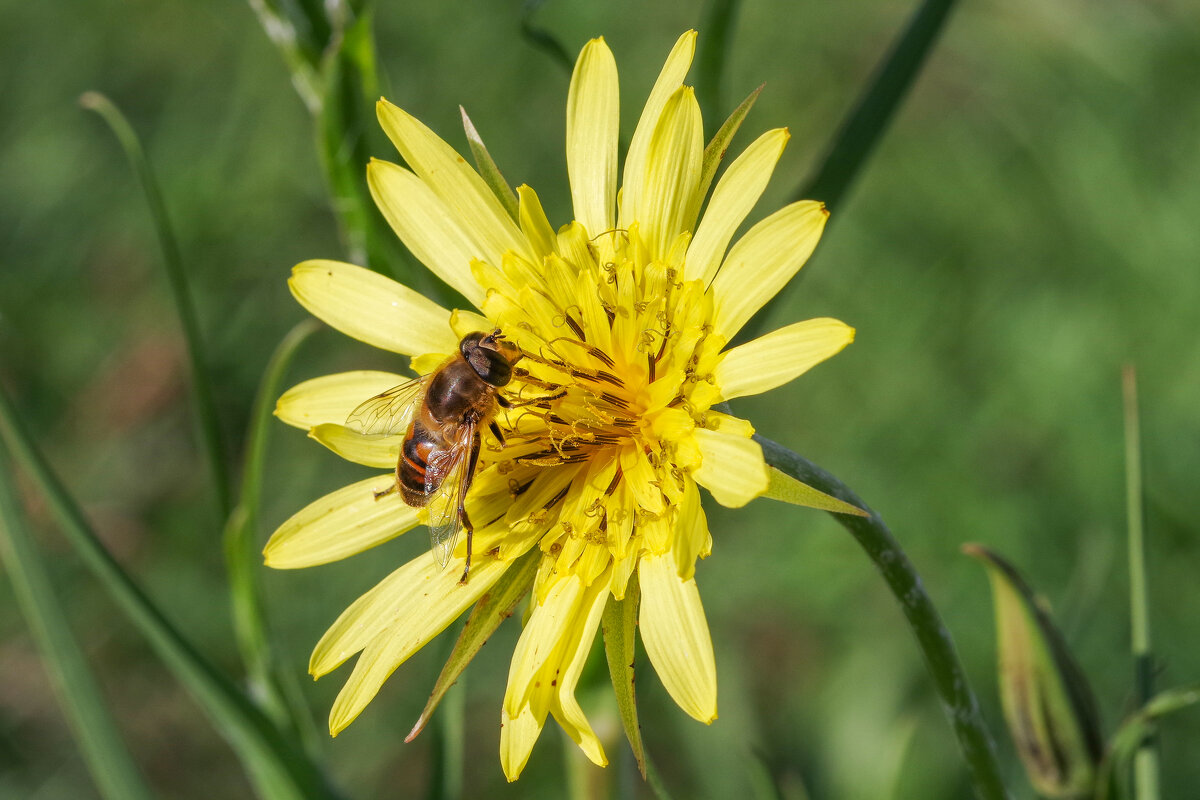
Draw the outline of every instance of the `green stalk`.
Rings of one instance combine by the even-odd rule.
[[[568,76],[572,74],[574,67],[574,60],[566,48],[559,39],[543,27],[534,25],[532,19],[536,12],[545,4],[546,0],[525,0],[521,7],[519,23],[522,36],[529,44],[541,50],[563,69]]]
[[[125,116],[107,97],[96,92],[86,92],[78,100],[82,106],[97,113],[106,123],[119,142],[146,198],[162,251],[164,267],[186,344],[190,375],[190,389],[198,437],[209,471],[220,520],[226,519],[230,511],[230,487],[218,421],[199,322],[183,265],[181,253],[161,192],[137,135]]]
[[[845,193],[885,131],[894,113],[917,76],[955,4],[955,0],[926,0],[911,18],[906,28],[874,75],[868,87],[850,113],[842,122],[816,173],[802,184],[794,199],[819,199],[836,211]]]
[[[1142,462],[1136,376],[1136,369],[1130,364],[1123,368],[1124,427],[1126,466],[1127,524],[1129,560],[1131,619],[1131,645],[1135,671],[1135,698],[1138,708],[1144,708],[1154,695],[1154,689],[1147,579],[1142,480]],[[1154,740],[1154,728],[1148,727],[1149,733],[1143,738],[1134,758],[1135,797],[1139,800],[1156,800],[1160,796],[1158,755]]]
[[[149,800],[152,796],[127,748],[69,624],[34,538],[27,526],[17,496],[7,452],[0,446],[0,546],[17,602],[37,643],[57,696],[100,794],[109,800]]]
[[[313,723],[290,672],[277,668],[267,633],[259,580],[261,569],[261,546],[256,537],[268,440],[272,425],[275,400],[281,392],[281,384],[298,349],[320,326],[310,318],[295,326],[278,345],[267,366],[255,400],[248,437],[239,503],[230,516],[224,532],[224,545],[229,580],[234,630],[251,690],[278,725],[294,733],[313,753],[317,739]]]
[[[957,655],[952,637],[924,588],[920,576],[881,518],[837,478],[788,449],[766,438],[754,435],[762,447],[767,464],[812,487],[869,512],[867,517],[831,513],[835,520],[849,531],[873,562],[901,607],[920,648],[928,670],[966,762],[976,794],[982,800],[1004,800],[1008,795],[1001,779],[992,740],[983,720],[977,700]]]
[[[243,763],[260,797],[274,800],[336,797],[315,764],[186,639],[106,550],[88,524],[82,512],[35,445],[6,392],[0,386],[0,435],[16,460],[42,492],[49,508],[76,554],[110,594],[113,600],[143,635],[176,679],[190,692]]]

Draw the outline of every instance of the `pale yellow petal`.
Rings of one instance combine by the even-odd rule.
[[[642,188],[644,184],[648,150],[651,138],[658,124],[659,117],[669,98],[681,85],[691,65],[695,50],[696,31],[687,31],[677,40],[660,73],[640,116],[626,156],[622,184],[618,225],[624,229],[635,219],[634,210],[639,207]]]
[[[593,763],[604,767],[608,762],[600,741],[579,705],[575,695],[577,684],[592,646],[608,595],[609,575],[590,584],[581,604],[581,609],[571,631],[572,644],[564,654],[562,665],[556,668],[557,696],[552,710],[556,719],[570,737]]]
[[[395,475],[388,474],[373,477],[328,494],[299,511],[277,529],[264,548],[265,565],[279,569],[289,569],[313,566],[339,560],[363,551],[389,540],[417,526],[417,511],[404,503],[397,492],[376,496],[395,486]]]
[[[375,468],[394,468],[398,462],[405,435],[369,435],[363,434],[337,423],[324,423],[309,430],[309,436],[343,458],[352,462]]]
[[[561,659],[569,627],[577,615],[584,589],[579,578],[572,574],[557,579],[550,587],[544,601],[536,603],[516,646],[510,666],[504,704],[510,715],[516,716],[522,707],[528,703],[533,690],[536,676],[546,663]]]
[[[544,724],[545,713],[538,715],[528,706],[524,706],[519,716],[511,717],[502,707],[500,746],[500,755],[502,767],[507,780],[511,782],[517,780],[527,763],[534,745],[539,737]]]
[[[731,339],[752,315],[790,281],[812,253],[824,228],[828,215],[823,204],[815,201],[801,201],[784,207],[752,227],[730,250],[711,285],[715,306],[715,330],[727,340]]]
[[[619,94],[616,61],[602,37],[588,42],[580,53],[572,75],[567,102],[566,144],[568,173],[575,218],[585,226],[591,237],[614,228],[614,207],[616,191],[619,114]]]
[[[720,504],[729,507],[741,507],[767,490],[768,482],[767,470],[760,446],[751,439],[718,431],[697,428],[693,435],[702,455],[702,463],[692,474],[695,481],[705,487]]]
[[[706,286],[715,275],[731,238],[758,201],[790,137],[787,129],[780,128],[766,132],[747,148],[728,168],[718,183],[688,250],[684,274],[686,280],[701,280]]]
[[[533,256],[527,242],[496,196],[473,168],[449,145],[418,120],[400,108],[381,99],[377,104],[377,112],[380,123],[411,169],[430,187],[452,212],[456,221],[480,250],[482,259],[498,265],[505,251],[512,250],[527,258]]]
[[[327,375],[305,381],[291,388],[278,399],[274,413],[282,421],[289,425],[306,430],[325,423],[344,423],[351,412],[366,400],[412,379],[408,376],[379,371],[353,371]]]
[[[639,629],[647,654],[668,693],[685,712],[701,722],[711,723],[717,716],[715,660],[709,630],[694,577],[686,580],[679,578],[673,553],[648,555],[641,559],[638,570],[641,598]]]
[[[362,267],[335,261],[314,260],[304,262],[293,268],[289,286],[296,299],[312,314],[343,333],[377,347],[406,355],[417,355],[425,352],[452,349],[456,343],[448,323],[450,312],[418,293],[384,276]]]
[[[356,663],[352,674],[337,696],[330,714],[330,733],[335,735],[349,725],[375,696],[382,685],[398,666],[442,631],[491,587],[508,568],[509,563],[486,557],[478,557],[473,561],[469,581],[465,584],[459,583],[464,561],[455,558],[444,568],[437,565],[431,552],[427,552],[407,565],[388,579],[388,590],[380,595],[369,608],[359,608],[360,619],[334,623],[353,630],[356,625],[369,627],[380,622],[387,624],[366,646]],[[346,640],[361,640],[352,633]]]
[[[488,260],[486,251],[471,239],[452,210],[425,182],[408,170],[389,162],[373,160],[367,166],[368,185],[376,204],[395,232],[417,259],[450,286],[457,290],[478,307],[484,296],[484,291],[475,280],[471,268],[472,259]]]
[[[817,318],[792,324],[727,351],[714,372],[714,379],[721,390],[720,398],[725,400],[761,393],[785,384],[817,364],[839,352],[854,340],[854,329],[835,319]]]
[[[692,87],[682,86],[667,99],[647,151],[644,182],[633,210],[649,248],[652,259],[665,259],[668,250],[682,230],[684,216],[700,177],[704,143],[700,109]]]

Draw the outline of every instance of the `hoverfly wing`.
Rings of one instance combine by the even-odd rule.
[[[430,498],[428,505],[431,549],[437,564],[444,568],[450,561],[463,526],[464,506],[466,494],[471,482],[475,458],[476,426],[471,422],[460,427],[452,445],[435,453],[428,461],[426,472],[426,491]]]
[[[346,426],[366,435],[382,434],[387,435],[400,433],[406,430],[423,395],[430,376],[422,376],[398,385],[360,404],[347,417]]]

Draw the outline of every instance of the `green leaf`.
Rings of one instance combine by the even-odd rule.
[[[281,800],[336,797],[318,767],[257,707],[180,632],[104,548],[81,511],[30,437],[8,396],[0,386],[0,435],[17,461],[44,495],[47,505],[75,553],[108,592],[117,606],[144,636],[172,674],[195,699],[242,762],[260,797]]]
[[[210,473],[219,519],[224,520],[230,513],[230,485],[218,418],[212,392],[213,381],[209,372],[199,323],[179,248],[160,189],[137,135],[122,112],[104,95],[94,92],[87,92],[79,98],[82,106],[97,113],[106,123],[121,145],[146,198],[162,251],[164,267],[186,344],[190,374],[190,390],[198,441]]]
[[[224,535],[225,556],[229,578],[234,629],[253,696],[257,697],[276,723],[306,743],[310,753],[315,749],[315,728],[290,670],[277,668],[267,633],[260,590],[261,546],[257,538],[259,512],[268,439],[274,423],[275,400],[282,391],[282,382],[293,359],[300,347],[320,326],[315,320],[308,319],[295,326],[278,345],[267,366],[255,400],[248,436],[239,502],[226,524]]]
[[[536,548],[515,561],[489,592],[483,595],[476,604],[438,678],[426,706],[404,742],[411,742],[423,730],[446,693],[499,625],[512,614],[516,606],[529,591],[537,571],[540,552]]]
[[[636,571],[630,577],[624,598],[619,600],[612,596],[608,598],[602,617],[605,651],[622,724],[643,778],[647,778],[647,763],[638,720],[634,683],[634,669],[637,615],[640,592]]]
[[[460,109],[465,133],[478,170],[481,176],[515,222],[519,221],[518,212],[518,200],[514,191],[507,183],[464,108],[460,104]]]
[[[152,796],[126,747],[71,629],[34,538],[28,528],[20,507],[6,451],[0,446],[0,549],[18,605],[37,643],[57,696],[100,794],[109,800],[149,800]]]
[[[1042,604],[1012,565],[983,546],[968,543],[961,550],[984,564],[991,582],[995,608],[1001,701],[1009,731],[1035,790],[1049,798],[1072,798],[1092,793],[1103,751],[1102,731],[1090,687]]]
[[[822,492],[788,475],[773,467],[768,467],[769,485],[763,496],[796,505],[814,508],[832,513],[847,514],[864,517],[869,516],[869,513],[857,507]]]
[[[843,120],[815,174],[805,182],[795,194],[795,199],[814,199],[823,201],[836,212],[846,191],[887,129],[889,123],[932,49],[956,0],[925,0],[910,19],[906,28],[872,78],[869,85],[847,117]]]

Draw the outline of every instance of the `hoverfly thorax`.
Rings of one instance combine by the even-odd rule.
[[[463,337],[460,343],[460,352],[462,356],[483,381],[494,387],[506,386],[511,381],[513,365],[523,356],[518,347],[505,339],[498,330],[490,333],[476,332]]]

